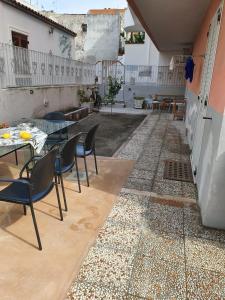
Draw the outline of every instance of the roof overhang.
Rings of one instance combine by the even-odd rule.
[[[137,17],[132,10],[128,7],[126,10],[125,15],[125,21],[124,30],[127,32],[139,32],[144,31],[144,29]]]
[[[129,5],[154,43],[158,50],[168,52],[177,51],[181,51],[185,48],[191,48],[194,42],[211,0],[145,0],[128,0]]]

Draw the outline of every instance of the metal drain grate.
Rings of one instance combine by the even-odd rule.
[[[178,181],[193,182],[192,171],[190,163],[186,163],[177,161],[170,160],[166,160],[165,162],[164,175],[164,179],[174,180]]]

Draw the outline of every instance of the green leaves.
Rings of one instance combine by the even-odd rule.
[[[116,96],[121,88],[123,83],[122,78],[122,76],[119,80],[116,78],[112,78],[112,76],[108,76],[108,96],[107,94],[106,99],[109,101],[107,102],[112,102],[113,104],[114,100],[115,96]]]

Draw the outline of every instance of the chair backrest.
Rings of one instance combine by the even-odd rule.
[[[37,161],[34,167],[31,172],[30,181],[32,185],[32,195],[40,193],[44,191],[50,186],[53,181],[53,180],[55,173],[55,163],[57,152],[57,150],[52,150],[45,155]]]
[[[61,152],[61,163],[63,167],[71,165],[74,161],[74,152],[77,144],[81,135],[81,133],[79,133],[68,140],[65,144]]]
[[[59,112],[55,111],[56,112],[51,112],[46,114],[44,117],[45,120],[65,120],[65,116],[63,112]]]
[[[86,151],[91,150],[92,150],[95,144],[95,135],[97,130],[99,126],[99,124],[97,124],[91,128],[88,132],[85,139],[84,146],[85,144],[85,149]]]

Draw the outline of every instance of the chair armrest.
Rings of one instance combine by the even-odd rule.
[[[31,185],[28,181],[21,179],[14,179],[2,178],[1,177],[0,182],[7,183],[19,183],[24,184],[28,186],[32,186]]]
[[[29,164],[33,161],[35,161],[41,158],[41,156],[36,155],[34,156],[29,160],[28,160],[22,168],[19,174],[19,178],[21,178],[23,173],[25,170],[26,169],[28,169]]]

